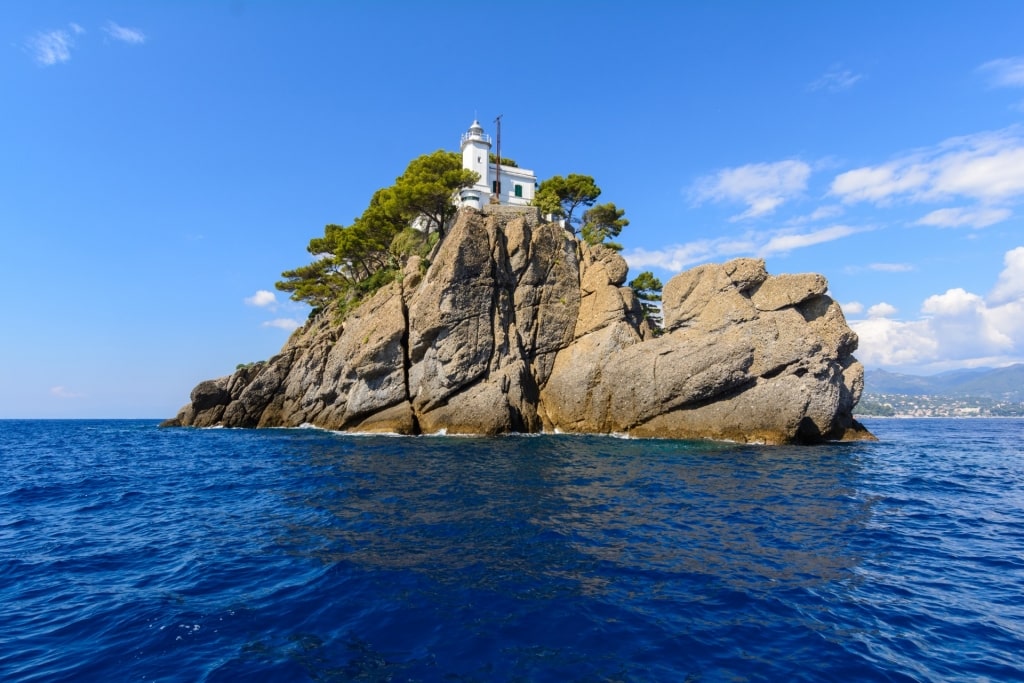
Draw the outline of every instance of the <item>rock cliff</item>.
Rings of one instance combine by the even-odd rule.
[[[704,265],[676,276],[663,289],[665,334],[655,337],[626,281],[627,265],[617,253],[605,247],[582,244],[557,225],[539,221],[536,213],[496,211],[488,215],[464,208],[427,265],[414,257],[400,279],[375,293],[339,323],[320,315],[295,332],[278,355],[221,378],[202,382],[192,391],[190,403],[164,425],[251,427],[314,425],[335,430],[483,434],[549,431],[627,434],[646,437],[707,438],[769,443],[807,443],[874,438],[851,417],[863,387],[863,368],[851,355],[858,344],[820,274],[769,276],[761,260],[739,259],[720,265]]]

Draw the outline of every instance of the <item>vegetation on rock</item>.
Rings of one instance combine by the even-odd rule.
[[[575,210],[580,206],[587,207],[593,206],[601,192],[591,176],[570,173],[567,177],[555,176],[540,183],[534,199],[534,205],[538,206],[544,214],[549,214],[565,220],[567,226],[573,227],[580,221],[574,215]]]
[[[439,150],[431,154],[421,156],[411,162],[404,173],[396,179],[395,185],[391,188],[396,205],[395,210],[411,221],[419,215],[427,219],[427,232],[438,231],[442,238],[447,227],[456,212],[456,208],[452,200],[454,192],[473,185],[479,179],[479,175],[473,171],[463,168],[461,156],[456,153]]]
[[[594,206],[583,213],[582,220],[582,226],[580,232],[582,239],[589,244],[603,243],[610,248],[616,251],[621,251],[623,247],[620,243],[608,241],[609,238],[617,237],[623,228],[629,224],[629,220],[624,218],[625,209],[618,209],[614,203],[609,202],[604,204]]]
[[[363,213],[347,226],[332,223],[325,226],[323,236],[312,238],[306,249],[315,259],[310,263],[282,273],[283,279],[275,284],[278,290],[290,293],[292,300],[309,304],[312,308],[311,317],[329,308],[343,314],[364,298],[395,279],[411,256],[426,257],[445,233],[457,210],[454,199],[459,190],[473,185],[479,178],[477,173],[463,168],[460,154],[439,150],[412,160],[392,186],[377,190]],[[534,203],[545,213],[565,220],[567,226],[579,226],[578,234],[588,245],[603,244],[616,251],[621,251],[622,245],[612,241],[629,222],[624,216],[625,211],[611,202],[594,206],[601,191],[590,175],[570,174],[566,177],[555,176],[540,184]],[[502,157],[501,164],[517,166],[514,160]],[[587,207],[580,218],[574,214],[581,207]],[[658,301],[640,296],[642,301]],[[656,328],[658,318],[650,318]],[[492,153],[491,162],[498,160]]]
[[[293,300],[311,304],[314,314],[333,305],[344,311],[361,298],[393,280],[408,258],[413,255],[425,255],[443,233],[456,211],[451,198],[455,192],[476,182],[478,174],[462,168],[461,157],[455,153],[439,150],[413,160],[393,185],[375,192],[366,210],[348,226],[329,224],[324,228],[324,235],[310,240],[307,249],[316,261],[282,273],[284,279],[276,283],[276,289],[290,293]],[[415,230],[409,227],[418,220],[425,231]]]
[[[578,174],[570,174],[566,177],[555,176],[540,183],[533,204],[541,209],[542,213],[564,220],[566,226],[574,231],[585,242],[592,245],[603,244],[616,251],[622,251],[623,245],[609,240],[618,236],[629,223],[628,219],[624,218],[625,211],[611,202],[594,206],[602,191],[591,176]],[[574,212],[581,207],[586,207],[582,216],[576,216]]]
[[[648,320],[655,331],[655,335],[660,335],[663,329],[662,311],[660,306],[662,287],[661,281],[653,275],[652,271],[644,271],[628,283],[639,299],[644,318]]]

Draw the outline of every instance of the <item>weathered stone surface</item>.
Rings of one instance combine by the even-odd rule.
[[[231,400],[231,395],[225,386],[229,378],[225,377],[218,380],[211,380],[203,381],[192,390],[190,397],[193,408],[198,411],[203,411],[214,407],[227,405]]]
[[[363,433],[388,433],[406,435],[418,434],[418,425],[410,403],[404,402],[375,413],[354,427],[352,431]]]
[[[717,331],[756,318],[759,313],[748,297],[734,283],[726,266],[715,264],[710,264],[695,268],[674,277],[663,288],[664,325],[667,332],[686,326],[697,326],[708,331]]]
[[[769,276],[765,268],[765,263],[763,259],[739,258],[723,264],[723,269],[738,292],[745,293],[764,282]]]
[[[628,265],[619,253],[603,244],[596,244],[588,247],[594,263],[599,263],[603,265],[608,278],[609,284],[617,287],[623,285],[626,281],[628,274]]]
[[[580,309],[579,262],[575,243],[567,238],[565,230],[554,224],[541,224],[522,237],[517,236],[517,221],[510,224],[511,230],[506,230],[510,263],[516,283],[513,295],[514,315],[524,358],[531,362],[531,370],[538,385],[542,386],[550,375],[555,353],[571,343]]]
[[[816,274],[786,274],[774,277],[770,277],[762,283],[751,295],[751,300],[759,311],[773,311],[799,304],[813,297],[823,295],[827,290],[827,281],[823,276]]]
[[[624,285],[629,271],[624,260],[610,248],[582,244],[556,224],[539,222],[534,212],[463,210],[427,262],[411,258],[398,281],[378,291],[339,323],[322,314],[295,333],[276,357],[196,386],[188,405],[165,425],[288,426],[310,424],[326,428],[372,432],[498,434],[513,431],[623,432],[638,436],[726,439],[770,443],[872,438],[851,416],[863,388],[863,368],[852,356],[858,342],[837,304],[826,295],[826,279],[814,274],[769,276],[761,259],[743,259],[701,266],[672,278],[663,289],[665,332],[658,337],[643,316],[637,296]]]
[[[325,376],[328,384],[338,387],[338,395],[334,401],[334,406],[344,407],[344,412],[334,411],[341,416],[338,428],[344,428],[357,423],[372,414],[403,402],[407,394],[405,372],[403,343],[406,333],[405,307],[399,288],[392,286],[377,293],[367,305],[356,310],[346,320],[346,333],[339,338],[327,359]]]
[[[419,423],[423,433],[473,434],[494,435],[511,432],[534,432],[539,430],[541,424],[536,412],[536,392],[532,388],[531,376],[524,364],[518,363],[504,369],[493,377],[493,381],[477,383],[462,393],[452,396],[447,403],[419,415]]]
[[[605,361],[621,350],[640,342],[639,334],[624,321],[602,328],[579,339],[556,355],[551,375],[541,394],[541,415],[546,429],[576,432],[605,432],[618,431],[609,420],[609,409],[608,398],[602,378],[608,365]]]
[[[493,323],[501,290],[507,287],[492,256],[494,219],[486,220],[460,220],[453,227],[409,305],[409,394],[416,412],[428,412],[446,403],[450,397],[487,376],[497,345]]]

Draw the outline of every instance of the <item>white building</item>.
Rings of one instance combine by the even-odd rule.
[[[474,120],[468,131],[461,136],[461,149],[464,168],[477,172],[480,178],[476,185],[460,190],[459,205],[480,209],[491,202],[492,196],[496,196],[499,204],[528,206],[533,199],[537,183],[535,173],[531,170],[501,164],[499,169],[496,164],[490,161],[489,156],[492,145],[490,136],[486,134],[478,121]]]

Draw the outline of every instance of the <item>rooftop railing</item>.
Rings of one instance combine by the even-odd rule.
[[[474,133],[469,132],[462,134],[460,145],[470,139],[479,139],[490,144],[492,141],[490,136],[486,134],[480,133]]]

